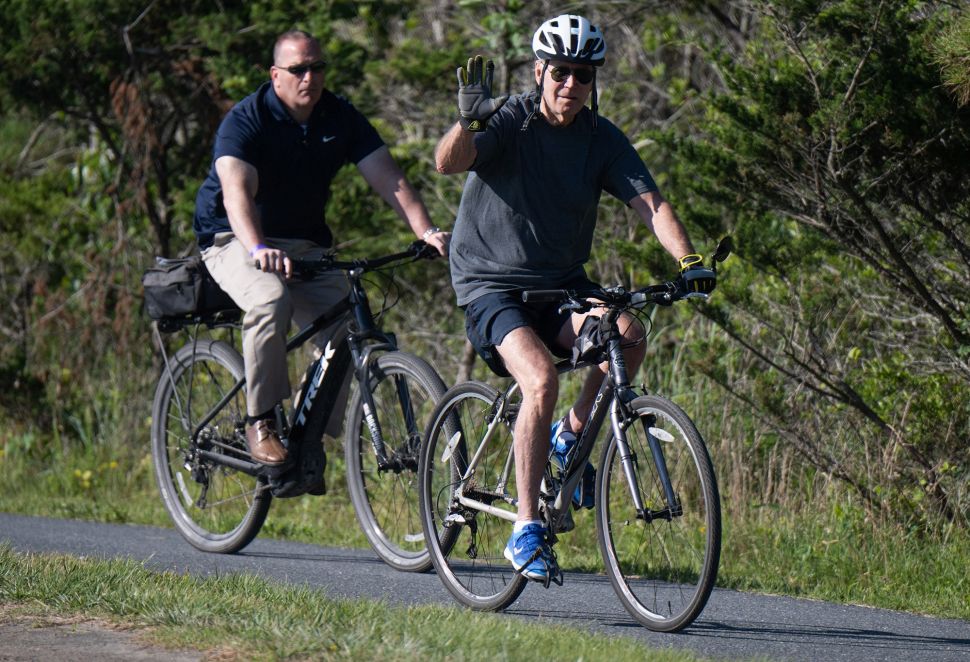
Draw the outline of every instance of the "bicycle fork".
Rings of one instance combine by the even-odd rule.
[[[382,343],[361,348],[360,341],[362,337],[352,334],[349,339],[353,364],[357,366],[357,382],[361,393],[363,417],[368,430],[378,466],[378,472],[391,471],[398,473],[408,470],[417,471],[416,451],[420,435],[406,378],[400,374],[392,377],[400,409],[408,432],[403,455],[392,448],[389,458],[387,445],[377,414],[372,391],[369,385],[373,376],[372,367],[377,351],[393,351],[396,347],[391,336],[381,336]]]
[[[684,514],[671,482],[659,436],[668,436],[661,430],[655,427],[656,417],[651,414],[641,419],[631,413],[624,414],[620,405],[614,399],[611,416],[617,448],[624,474],[637,514],[637,518],[649,522],[658,519],[669,520]],[[638,462],[636,455],[631,449],[625,431],[638,420],[642,422],[647,441],[666,502],[666,507],[659,510],[652,510],[645,507],[640,490],[637,472]]]
[[[387,449],[382,430],[375,414],[372,395],[368,389],[363,394],[363,406],[364,418],[372,439],[372,443],[378,463],[379,471],[392,471],[396,473],[406,470],[417,471],[417,464],[415,454],[417,450],[415,440],[420,439],[410,395],[405,378],[396,374],[393,378],[399,406],[402,413],[407,431],[406,451],[403,456],[392,450],[392,456],[388,458]]]

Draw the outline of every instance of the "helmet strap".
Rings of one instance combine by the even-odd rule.
[[[592,113],[592,130],[595,134],[597,127],[598,105],[598,97],[596,81],[596,69],[594,66],[593,71],[593,75],[591,99]]]
[[[529,125],[541,107],[543,100],[543,85],[546,72],[549,66],[550,61],[545,59],[539,81],[536,87],[538,94],[538,102],[534,109],[530,113],[524,121],[520,130],[525,131],[528,129]]]

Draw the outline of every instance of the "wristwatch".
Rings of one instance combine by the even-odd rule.
[[[437,233],[441,232],[440,228],[436,226],[432,226],[425,231],[422,236],[422,240],[427,241],[430,236]]]

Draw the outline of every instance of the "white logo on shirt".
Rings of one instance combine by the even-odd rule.
[[[332,141],[332,140],[336,139],[336,136],[324,136],[320,138],[322,142],[325,143]]]

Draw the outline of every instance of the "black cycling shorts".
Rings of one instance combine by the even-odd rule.
[[[486,294],[464,305],[466,334],[479,355],[494,373],[503,377],[509,377],[508,372],[496,348],[513,329],[527,326],[533,329],[539,338],[556,357],[565,358],[570,357],[571,348],[561,348],[556,345],[556,340],[563,327],[570,319],[572,313],[568,311],[560,313],[558,309],[562,302],[525,303],[521,300],[521,290]],[[563,289],[588,289],[596,286],[584,278],[565,285]]]

